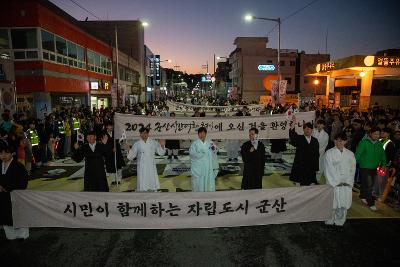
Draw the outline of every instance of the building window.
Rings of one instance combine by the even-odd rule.
[[[68,53],[68,57],[75,59],[77,59],[77,48],[76,44],[73,43],[68,41],[67,43]]]
[[[11,32],[12,45],[13,49],[27,49],[38,48],[37,40],[37,36],[36,29],[12,29]]]
[[[285,66],[285,61],[280,61],[280,66],[283,66],[281,67]]]
[[[90,50],[87,50],[88,64],[89,70],[95,72],[104,74],[111,75],[111,59],[107,57],[101,55],[97,53]]]
[[[294,61],[290,61],[290,66],[296,66],[296,62]]]
[[[58,36],[56,38],[56,52],[59,54],[66,56],[68,55],[67,52],[67,44],[65,39]]]
[[[41,31],[42,43],[42,48],[49,51],[54,52],[55,52],[54,36],[53,34],[43,30]]]
[[[79,61],[83,61],[84,63],[85,59],[85,52],[84,48],[78,45],[77,48],[77,58]]]
[[[0,29],[0,49],[8,49],[10,48],[8,34],[8,30],[6,29]]]
[[[25,51],[15,51],[14,54],[14,59],[25,59]]]
[[[36,51],[26,51],[26,58],[29,59],[37,59],[38,57],[38,52]]]
[[[285,77],[285,80],[287,80],[287,84],[289,84],[290,86],[291,82],[291,78],[287,77]]]

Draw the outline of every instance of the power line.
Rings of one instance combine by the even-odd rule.
[[[319,1],[320,0],[314,0],[310,2],[304,6],[287,16],[280,21],[282,22],[296,15],[300,12],[307,8],[308,7]],[[267,36],[275,30],[278,26],[278,24],[277,23],[274,27],[273,26],[269,32],[268,30]]]
[[[308,7],[315,3],[319,1],[320,0],[314,0],[310,2],[301,8],[291,14],[286,17],[281,20],[284,21],[294,16]]]
[[[102,19],[97,16],[95,14],[84,7],[82,6],[78,3],[73,0],[70,0],[71,2],[75,4],[75,5],[79,7],[91,15],[99,20],[100,20]]]

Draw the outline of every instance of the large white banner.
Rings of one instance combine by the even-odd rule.
[[[323,221],[331,217],[333,198],[333,188],[325,185],[258,190],[242,190],[201,193],[188,192],[172,193],[111,193],[89,192],[64,192],[17,190],[12,192],[13,220],[15,227],[56,227],[79,228],[118,229],[162,229],[185,228],[229,227],[242,226],[276,224],[315,221]]]
[[[193,113],[195,109],[199,109],[208,113],[215,113],[217,109],[219,109],[222,115],[223,114],[233,115],[244,107],[247,107],[248,111],[252,116],[256,116],[260,115],[260,111],[264,108],[264,105],[255,104],[247,105],[242,105],[220,106],[198,105],[196,105],[188,104],[180,102],[167,101],[167,104],[170,109],[170,111],[179,112],[184,112],[193,111]]]
[[[159,139],[197,139],[197,132],[198,128],[203,127],[207,128],[207,136],[211,139],[248,139],[248,130],[255,126],[259,131],[258,139],[283,139],[288,137],[289,128],[292,122],[290,118],[286,114],[252,117],[253,116],[229,117],[150,117],[116,113],[114,117],[115,133],[115,138],[139,139],[139,128],[146,127],[150,129],[150,136]],[[315,113],[313,112],[304,112],[296,113],[297,122],[296,127],[296,132],[302,135],[303,131],[302,127],[304,123],[309,122],[314,123]]]

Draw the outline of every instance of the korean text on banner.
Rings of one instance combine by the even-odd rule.
[[[150,117],[116,113],[114,117],[115,131],[115,136],[118,140],[124,134],[127,139],[139,139],[139,132],[140,128],[145,127],[150,129],[150,134],[153,138],[164,139],[197,139],[197,129],[204,126],[207,130],[207,137],[213,139],[248,139],[248,130],[253,127],[257,128],[259,131],[258,139],[280,139],[289,138],[288,132],[292,121],[284,114],[254,117],[250,116],[232,117]],[[303,124],[307,122],[314,123],[315,111],[305,112],[296,113],[297,123],[295,128],[297,133],[303,133]]]
[[[13,219],[15,227],[56,227],[79,228],[116,229],[167,229],[190,228],[229,227],[252,225],[263,225],[327,220],[331,216],[333,197],[333,188],[327,185],[321,186],[296,187],[258,190],[208,192],[204,193],[196,192],[170,193],[109,193],[87,192],[59,192],[28,190],[17,190],[12,192]]]

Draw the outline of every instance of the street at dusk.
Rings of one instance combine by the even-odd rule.
[[[188,0],[137,0],[6,0],[1,3],[0,38],[0,266],[373,266],[398,266],[400,261],[397,245],[400,240],[400,50],[396,0],[366,1],[289,0],[285,1],[237,0],[200,1]]]

